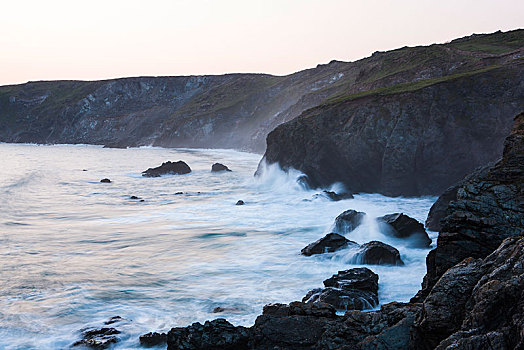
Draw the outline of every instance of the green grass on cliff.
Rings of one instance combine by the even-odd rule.
[[[348,95],[340,96],[329,99],[324,103],[327,105],[350,101],[369,96],[379,95],[381,96],[416,91],[432,85],[457,79],[493,70],[500,67],[499,65],[493,65],[487,67],[467,72],[435,78],[399,84],[382,88],[364,91]]]
[[[524,30],[521,29],[507,32],[498,32],[486,35],[476,35],[461,39],[457,39],[445,45],[450,47],[465,51],[492,54],[497,55],[507,53],[518,49],[524,47]]]

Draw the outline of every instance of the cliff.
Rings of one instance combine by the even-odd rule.
[[[359,192],[377,192],[394,196],[402,195],[413,196],[438,194],[476,168],[500,157],[505,137],[511,129],[513,116],[524,109],[524,71],[523,50],[509,56],[499,57],[498,62],[482,68],[438,78],[422,80],[343,96],[306,111],[293,120],[279,126],[268,135],[265,159],[269,164],[277,162],[284,168],[292,167],[305,172],[312,187],[325,186],[335,182],[343,182],[349,190]]]
[[[45,81],[0,87],[0,142],[62,143],[78,143],[101,144],[118,147],[149,145],[169,147],[200,147],[233,148],[263,152],[266,135],[281,123],[291,120],[310,108],[323,104],[326,100],[414,83],[418,84],[492,67],[520,57],[524,43],[524,30],[470,36],[446,44],[421,47],[408,47],[386,52],[378,52],[367,58],[354,62],[333,62],[286,76],[275,76],[260,74],[231,74],[219,76],[149,77],[130,78],[101,81]]]

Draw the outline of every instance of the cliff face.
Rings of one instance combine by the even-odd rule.
[[[427,257],[427,274],[424,279],[422,290],[419,294],[419,298],[425,295],[448,268],[468,257],[479,258],[484,258],[498,247],[505,238],[524,235],[524,112],[516,117],[512,132],[505,142],[503,158],[492,167],[483,169],[467,179],[457,188],[456,199],[450,203],[446,211],[446,216],[441,223],[442,227],[439,236],[436,249],[432,250]]]
[[[522,55],[521,49],[524,45],[524,30],[467,37],[447,44],[407,48],[375,53],[371,57],[354,62],[333,62],[286,76],[279,77],[260,74],[232,74],[220,76],[160,77],[131,78],[89,82],[75,81],[33,82],[25,84],[0,87],[0,142],[66,143],[82,143],[101,144],[120,147],[143,145],[154,145],[168,147],[219,147],[263,151],[266,135],[281,123],[291,120],[306,110],[324,103],[328,99],[416,82],[418,83],[481,69],[513,60],[514,56]]]

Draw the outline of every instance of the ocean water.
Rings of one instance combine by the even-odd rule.
[[[353,255],[351,250],[311,257],[300,256],[300,249],[329,232],[336,216],[348,208],[368,213],[368,221],[347,237],[359,243],[380,240],[398,247],[406,266],[367,266],[379,274],[379,302],[406,301],[419,289],[425,270],[425,257],[429,250],[408,248],[405,241],[391,239],[380,232],[372,218],[394,212],[403,212],[423,222],[435,198],[390,198],[375,194],[361,194],[352,199],[335,202],[313,196],[319,191],[304,189],[295,181],[301,174],[295,171],[285,173],[275,166],[267,167],[260,178],[253,177],[261,155],[225,150],[141,148],[137,149],[105,149],[97,146],[75,145],[47,146],[0,144],[0,331],[0,349],[65,349],[82,336],[80,330],[89,327],[101,327],[108,318],[118,315],[128,320],[118,325],[120,342],[114,346],[118,349],[140,348],[137,336],[152,331],[165,331],[173,327],[225,316],[232,324],[250,326],[266,303],[298,301],[311,289],[322,286],[322,281],[338,271],[357,266],[349,264]],[[168,161],[185,160],[193,170],[190,174],[147,178],[140,176],[143,170]],[[212,174],[209,169],[214,162],[225,163],[233,172]],[[228,312],[213,314],[213,309],[220,306],[230,308]],[[99,183],[105,176],[113,181],[109,184]],[[244,206],[234,205],[240,198],[246,202]],[[133,195],[140,197],[143,201],[129,199]]]

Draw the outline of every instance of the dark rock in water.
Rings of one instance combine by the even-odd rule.
[[[236,205],[244,205],[245,204],[243,200],[238,200],[236,203]]]
[[[157,346],[165,344],[167,340],[167,335],[168,334],[164,333],[151,332],[140,336],[139,339],[141,345],[147,347]]]
[[[354,198],[352,194],[350,193],[343,193],[337,194],[336,192],[324,190],[321,194],[317,194],[313,197],[316,198],[321,197],[325,197],[333,201],[339,201],[345,199],[350,199]]]
[[[392,235],[398,238],[409,238],[411,241],[411,246],[418,248],[428,248],[432,242],[424,228],[423,224],[412,218],[402,213],[397,213],[386,215],[377,219],[379,223],[387,224],[390,229]]]
[[[178,192],[174,193],[174,195],[181,195],[184,193],[182,192]]]
[[[121,332],[114,328],[102,328],[100,329],[96,329],[85,331],[82,333],[83,338],[72,345],[75,346],[83,346],[96,349],[105,349],[109,347],[113,344],[118,342],[118,338],[114,335]]]
[[[232,307],[224,306],[225,307],[220,306],[219,307],[215,307],[212,312],[215,313],[232,312],[237,312],[241,311],[240,309],[236,307]]]
[[[125,321],[129,321],[119,316],[114,316],[109,319],[109,320],[104,322],[105,325],[108,325]]]
[[[214,172],[219,172],[224,171],[231,172],[231,170],[226,166],[220,163],[216,163],[212,165],[212,167],[211,171]]]
[[[378,276],[370,270],[366,268],[356,268],[340,272],[323,282],[326,288],[320,288],[312,290],[301,300],[306,303],[327,303],[339,310],[359,310],[370,309],[378,305]]]
[[[301,250],[302,255],[310,256],[316,254],[321,254],[326,253],[333,252],[346,247],[351,246],[359,246],[356,242],[351,241],[340,235],[336,233],[330,233],[322,238],[310,244]]]
[[[107,178],[103,178],[105,179],[101,179],[100,182],[103,183],[111,183],[111,180]]]
[[[165,174],[186,174],[191,172],[190,168],[185,162],[181,161],[173,162],[169,161],[164,163],[160,166],[155,168],[149,168],[141,174],[146,177],[159,177]]]
[[[89,170],[86,169],[81,170],[84,171],[84,172]]]
[[[172,328],[167,335],[167,341],[168,349],[192,350],[201,349],[217,350],[224,349],[247,349],[250,336],[250,329],[241,326],[235,327],[224,319],[217,319],[212,321],[206,321],[203,325],[199,323],[194,323],[190,326],[186,327]]]
[[[378,275],[374,273],[374,272],[367,268],[355,268],[347,270],[341,271],[326,280],[322,283],[327,287],[334,287],[344,289],[356,289],[368,291],[375,293],[379,292],[378,291]]]
[[[138,197],[133,195],[129,197],[131,198],[130,199],[134,200],[141,199]]]
[[[371,241],[361,246],[359,252],[356,253],[354,257],[355,260],[354,263],[374,265],[395,265],[399,266],[404,265],[403,261],[401,259],[399,251],[395,248],[391,246],[381,242],[377,241]]]
[[[335,220],[335,232],[341,234],[345,234],[349,233],[362,224],[364,218],[366,214],[362,212],[358,212],[354,210],[350,209],[345,211],[338,216]]]
[[[496,249],[505,238],[522,235],[524,230],[524,113],[520,113],[515,119],[513,130],[506,140],[502,159],[493,166],[477,173],[466,181],[457,191],[457,199],[449,204],[446,217],[442,221],[442,227],[438,240],[436,249],[430,252],[426,260],[427,266],[427,272],[423,282],[423,289],[414,300],[422,301],[441,276],[451,267],[466,258],[484,258]]]

